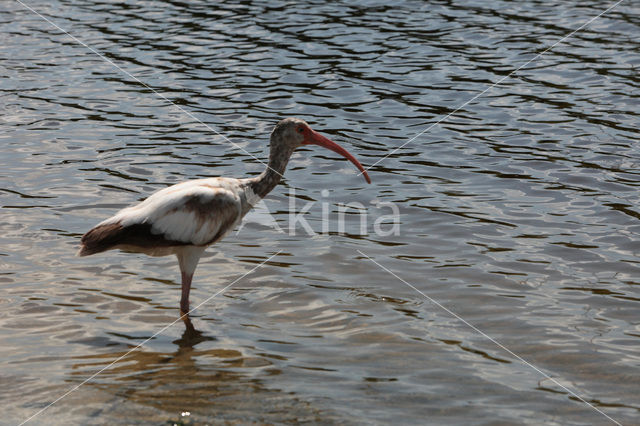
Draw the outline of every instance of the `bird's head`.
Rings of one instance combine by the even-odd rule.
[[[271,138],[272,149],[279,149],[290,153],[297,148],[303,145],[318,145],[335,152],[346,158],[354,164],[362,173],[368,183],[372,183],[365,169],[355,157],[339,145],[310,128],[310,127],[304,120],[291,117],[282,120],[277,124],[272,133]]]

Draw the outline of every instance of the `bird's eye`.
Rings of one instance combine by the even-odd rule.
[[[304,132],[304,128],[301,126],[302,127],[298,127],[297,131],[300,133],[303,133]]]

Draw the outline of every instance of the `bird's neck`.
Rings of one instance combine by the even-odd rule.
[[[288,150],[286,151],[273,149],[273,145],[270,153],[268,165],[263,173],[253,180],[251,184],[251,188],[255,194],[262,198],[263,198],[279,183],[282,178],[293,150]]]

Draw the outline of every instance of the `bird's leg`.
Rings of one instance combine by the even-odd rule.
[[[189,295],[193,276],[199,260],[204,250],[204,247],[194,246],[186,246],[176,254],[179,263],[181,274],[182,289],[180,305],[181,315],[184,319],[188,320],[189,306]]]
[[[182,285],[182,289],[180,305],[181,315],[188,315],[189,311],[189,296],[193,275],[182,271],[181,274]]]

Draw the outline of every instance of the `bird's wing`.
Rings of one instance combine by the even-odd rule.
[[[208,245],[218,240],[231,230],[241,218],[241,198],[237,191],[228,185],[219,186],[217,180],[199,180],[176,185],[164,189],[154,194],[138,205],[123,210],[110,219],[110,223],[119,223],[124,228],[135,225],[150,225],[150,232],[155,236],[160,235],[166,240],[195,245]]]

